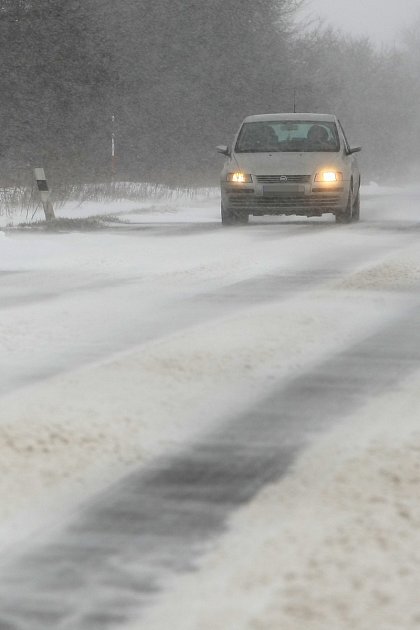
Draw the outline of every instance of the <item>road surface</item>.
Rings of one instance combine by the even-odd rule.
[[[197,335],[212,353],[202,355],[227,377],[217,404],[219,381],[212,380],[205,406],[196,404],[195,424],[203,427],[173,451],[160,450],[143,465],[129,469],[115,483],[78,502],[66,522],[30,535],[21,547],[15,545],[4,555],[0,571],[0,630],[99,630],[123,628],[141,616],[160,602],[171,576],[194,572],[202,554],[224,536],[233,512],[253,501],[267,484],[280,481],[308,446],[355,414],[373,399],[397,390],[401,383],[420,368],[420,255],[416,254],[420,232],[420,196],[412,192],[404,196],[378,194],[367,198],[362,222],[340,227],[331,221],[255,220],[245,227],[222,229],[213,203],[200,208],[199,222],[189,215],[183,222],[154,221],[133,216],[131,225],[87,235],[14,235],[16,268],[4,269],[1,276],[2,339],[4,346],[0,394],[8,399],[78,370],[93,371],[119,355],[121,361],[130,360],[131,352],[161,343],[164,358],[166,339],[181,335],[181,347],[197,344]],[[245,364],[238,367],[226,351],[234,322],[250,347]],[[259,359],[266,334],[291,341]],[[40,249],[39,263],[19,262],[23,246],[32,249],[37,238]],[[242,387],[256,393],[245,406],[232,403]],[[292,366],[288,364],[296,345],[302,342],[302,316],[308,336]],[[264,309],[279,321],[277,327],[264,321]],[[194,385],[194,373],[182,384],[185,390]],[[216,421],[211,420],[212,399],[218,408]],[[202,419],[208,405],[210,421]],[[159,397],[165,398],[164,380]],[[74,264],[67,256],[74,250]],[[89,404],[96,405],[95,392]]]

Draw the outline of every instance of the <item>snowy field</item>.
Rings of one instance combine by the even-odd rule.
[[[250,225],[226,230],[220,225],[218,191],[204,191],[198,197],[144,202],[67,204],[56,213],[63,217],[116,215],[120,222],[92,232],[52,233],[7,230],[0,232],[0,344],[1,350],[0,417],[0,539],[6,568],[20,552],[50,538],[87,501],[115,481],[161,458],[179,452],[250,408],[264,405],[264,400],[281,387],[319,368],[377,334],[413,321],[413,346],[420,344],[420,236],[420,188],[386,189],[372,184],[363,189],[361,224],[339,226],[328,216],[321,219],[251,218]],[[206,544],[192,571],[164,578],[161,592],[138,620],[134,614],[121,626],[130,630],[327,630],[413,630],[420,627],[420,364],[403,360],[391,386],[364,397],[333,426],[307,439],[306,446],[282,478],[270,483],[229,516],[224,533]],[[2,217],[2,228],[22,217]],[[76,623],[59,627],[86,630],[89,626]]]

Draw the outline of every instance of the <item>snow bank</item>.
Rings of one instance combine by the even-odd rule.
[[[130,624],[130,630],[161,630],[170,624],[172,630],[213,630],[217,628],[234,628],[238,630],[370,630],[414,630],[420,627],[420,497],[420,372],[392,392],[374,401],[344,425],[327,435],[307,451],[284,480],[267,488],[250,504],[230,519],[230,530],[200,562],[196,572],[167,584],[169,594],[138,623]]]

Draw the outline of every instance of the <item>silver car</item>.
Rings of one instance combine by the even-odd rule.
[[[301,113],[250,115],[243,122],[235,138],[231,149],[227,146],[217,146],[217,151],[227,157],[221,176],[221,211],[222,223],[226,225],[247,223],[250,215],[298,215],[312,217],[331,212],[339,223],[358,221],[360,216],[360,173],[355,155],[362,147],[350,147],[340,122],[334,115]]]

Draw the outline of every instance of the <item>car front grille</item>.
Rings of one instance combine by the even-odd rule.
[[[229,204],[232,208],[250,212],[271,214],[282,213],[282,211],[293,213],[294,210],[309,211],[331,211],[340,209],[342,205],[342,197],[334,195],[324,195],[320,194],[314,195],[301,195],[285,196],[287,195],[265,197],[233,195],[229,197]]]
[[[257,175],[256,178],[258,183],[286,183],[308,183],[312,180],[310,175]]]

